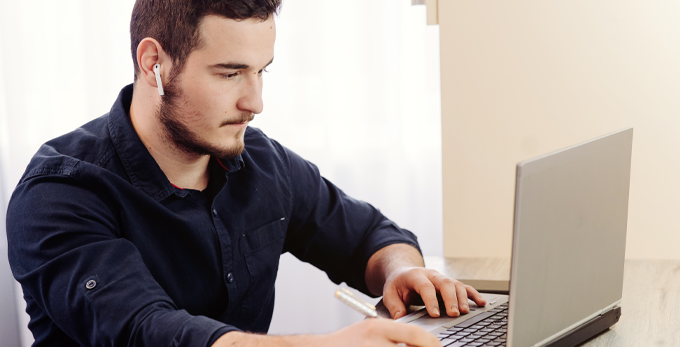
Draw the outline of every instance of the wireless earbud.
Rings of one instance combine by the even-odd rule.
[[[161,78],[160,73],[160,64],[156,64],[153,66],[153,70],[155,75],[159,93],[159,95],[163,96],[164,94]]]

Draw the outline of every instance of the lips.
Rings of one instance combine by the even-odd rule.
[[[243,125],[248,123],[254,119],[254,114],[250,113],[252,114],[242,116],[242,117],[238,119],[230,120],[223,122],[221,126],[232,125]]]

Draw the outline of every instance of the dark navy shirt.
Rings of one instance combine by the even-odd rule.
[[[244,153],[235,158],[212,158],[209,165],[210,181],[206,191],[184,190],[172,185],[140,140],[130,121],[129,112],[133,89],[131,84],[123,89],[109,113],[65,135],[44,144],[33,158],[12,195],[7,214],[7,234],[12,272],[22,286],[36,346],[210,346],[220,335],[233,330],[267,332],[271,320],[274,303],[274,285],[281,253],[287,252],[323,270],[334,283],[343,282],[369,295],[364,277],[367,261],[377,250],[390,244],[405,243],[418,248],[416,237],[389,220],[369,204],[353,199],[322,177],[316,167],[254,128],[246,128]]]

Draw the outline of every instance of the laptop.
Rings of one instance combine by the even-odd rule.
[[[484,307],[478,307],[471,302],[470,313],[456,318],[449,317],[431,318],[424,309],[409,314],[397,321],[420,326],[438,337],[444,346],[452,347],[469,346],[508,346],[512,347],[547,346],[575,346],[599,334],[618,322],[621,312],[625,243],[626,239],[633,129],[628,128],[552,153],[522,162],[517,165],[512,253],[509,295],[495,294],[483,294],[489,303]]]

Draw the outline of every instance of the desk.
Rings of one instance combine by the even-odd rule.
[[[588,347],[669,346],[680,346],[680,260],[644,260],[626,259],[624,269],[624,280],[622,304],[622,315],[619,322],[608,331],[582,345]],[[457,258],[425,257],[426,266],[454,278],[501,280],[509,280],[510,260],[503,258]]]

